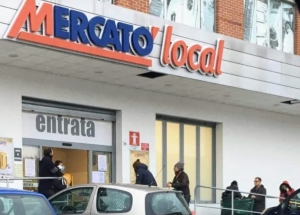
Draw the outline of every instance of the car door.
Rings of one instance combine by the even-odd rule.
[[[67,189],[55,196],[50,198],[49,201],[52,206],[57,214],[58,215],[76,215],[80,214],[85,215],[91,215],[91,207],[94,197],[94,193],[95,187],[93,186],[84,186],[86,187],[81,187],[71,188]]]
[[[126,191],[118,189],[105,187],[99,187],[97,191],[95,192],[96,198],[94,198],[91,215],[97,215],[104,214],[108,215],[121,214],[133,214],[132,212],[133,198],[132,194]]]
[[[285,199],[282,209],[282,211],[281,215],[300,215],[300,189],[299,189],[291,195]]]

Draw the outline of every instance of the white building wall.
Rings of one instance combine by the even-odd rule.
[[[298,170],[300,161],[298,154],[300,150],[298,125],[300,124],[300,117],[278,114],[269,112],[213,103],[186,98],[166,95],[83,80],[35,72],[10,67],[0,66],[0,96],[1,100],[0,115],[0,136],[13,137],[15,147],[22,147],[22,114],[21,97],[26,96],[114,109],[122,111],[117,114],[117,181],[130,182],[129,147],[123,143],[128,143],[128,134],[130,130],[136,130],[141,132],[141,141],[150,142],[150,168],[154,175],[156,171],[155,154],[155,117],[156,113],[202,120],[207,120],[222,123],[218,128],[217,143],[218,147],[217,166],[217,177],[218,187],[225,187],[233,180],[238,180],[241,191],[249,191],[253,185],[253,180],[255,176],[261,177],[269,195],[277,196],[279,192],[278,187],[283,180],[289,180],[292,186],[296,188],[300,186]],[[22,183],[17,183],[15,187],[22,188]],[[276,200],[271,204],[277,204]]]

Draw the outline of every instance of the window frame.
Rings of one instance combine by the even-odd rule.
[[[131,193],[127,191],[119,189],[114,188],[102,187],[98,187],[95,200],[96,202],[96,211],[101,214],[102,213],[116,214],[123,213],[129,213],[131,210],[133,206],[133,197]],[[98,200],[100,189],[104,189],[108,190],[115,191],[128,195],[130,199],[130,206],[127,210],[117,211],[108,211],[102,212],[104,211],[99,211],[98,202]]]
[[[199,29],[203,29],[202,27],[203,25],[203,21],[201,17],[202,13],[202,7],[203,1],[207,1],[205,0],[199,0],[200,4],[199,10],[199,17],[198,17],[200,24],[200,28],[180,22],[174,21],[176,23],[189,26],[189,27],[193,27]],[[171,20],[167,19],[167,18],[168,0],[161,0],[163,6],[162,8],[162,12],[163,14],[161,18],[164,19],[171,21],[173,20],[169,19]],[[216,8],[216,4],[218,0],[213,0],[214,4],[214,11],[213,15],[214,19],[213,26],[213,32],[216,32],[216,15],[217,13]],[[155,15],[154,14],[150,14],[150,4],[152,0],[149,0],[149,14],[156,17],[160,17]],[[180,0],[182,4],[182,2],[184,1]],[[182,8],[181,6],[181,10],[182,12]],[[205,29],[205,30],[210,31],[206,29]],[[193,0],[196,1],[198,0]],[[185,15],[184,13],[183,15]]]
[[[293,20],[292,24],[293,34],[293,46],[292,53],[285,52],[283,49],[283,42],[284,42],[283,38],[283,34],[282,31],[280,35],[281,37],[281,49],[277,50],[278,49],[273,49],[270,44],[270,26],[271,26],[269,18],[270,18],[270,6],[271,0],[267,0],[268,4],[267,18],[268,34],[267,32],[268,47],[265,48],[270,48],[270,49],[283,52],[289,54],[295,54],[295,40],[296,36],[295,27],[295,13],[297,13],[296,4],[294,0],[280,0],[281,4],[281,26],[283,26],[282,13],[283,15],[282,6],[283,3],[291,5],[293,8],[294,13],[293,14]],[[253,44],[258,45],[257,42],[257,21],[256,21],[254,26],[253,26],[255,29],[255,42],[251,41],[247,41]],[[257,13],[256,9],[257,3],[258,0],[254,0],[255,10],[253,13],[253,17],[257,17]],[[244,32],[246,28],[245,23],[245,18],[243,28]],[[245,10],[245,1],[247,0],[244,0],[244,5],[243,9]],[[245,33],[244,33],[243,38],[244,41],[245,39]],[[244,14],[245,16],[245,12],[244,10]]]
[[[89,186],[87,187],[77,187],[70,189],[64,190],[56,195],[50,198],[49,201],[50,204],[54,210],[56,213],[56,211],[53,205],[52,204],[53,200],[54,200],[62,196],[62,195],[71,194],[72,192],[76,192],[77,190],[92,189],[92,191],[88,201],[88,203],[85,209],[82,213],[74,213],[77,214],[84,214],[88,209],[93,201],[94,197],[95,190],[95,186]]]
[[[179,155],[180,160],[184,162],[184,125],[196,125],[196,148],[197,152],[196,157],[196,161],[199,165],[195,165],[196,171],[196,186],[201,184],[200,179],[201,170],[200,168],[200,146],[201,142],[200,133],[201,133],[200,128],[203,127],[208,127],[212,128],[212,186],[216,188],[216,129],[217,123],[213,122],[197,120],[193,119],[189,119],[164,115],[159,115],[159,113],[156,117],[156,121],[162,121],[162,162],[163,170],[156,170],[156,172],[161,172],[162,176],[158,176],[162,178],[162,185],[173,179],[167,178],[167,168],[173,168],[173,164],[167,164],[167,159],[165,155],[167,155],[167,122],[176,123],[180,123],[180,151]],[[200,193],[200,188],[197,188],[196,195],[193,200],[192,198],[190,203],[192,204],[196,202],[203,204],[207,204],[216,203],[217,197],[217,191],[212,189],[211,188],[212,195],[212,199],[209,201],[201,200]],[[190,193],[194,192],[195,187],[190,187]]]

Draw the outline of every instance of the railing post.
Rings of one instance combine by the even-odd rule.
[[[231,215],[234,215],[234,192],[235,191],[231,190]]]

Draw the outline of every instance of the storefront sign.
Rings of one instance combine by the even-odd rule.
[[[86,120],[82,118],[80,119],[73,118],[73,119],[65,117],[59,116],[45,116],[41,114],[40,114],[36,116],[36,130],[39,132],[57,133],[61,134],[68,135],[70,130],[70,134],[74,136],[80,136],[95,137],[95,124],[94,122],[90,120]]]
[[[35,0],[24,0],[17,14],[8,31],[7,38],[20,40],[63,49],[115,60],[130,63],[137,65],[148,67],[152,66],[152,60],[144,58],[153,51],[153,39],[157,34],[159,28],[155,27],[146,28],[142,26],[135,29],[133,25],[121,22],[117,22],[111,19],[107,19],[101,16],[96,16],[88,19],[85,13],[49,3],[50,2],[41,2],[41,4],[37,9]],[[22,30],[23,27],[28,19],[27,31]],[[38,33],[42,25],[45,27],[42,33]],[[142,45],[138,40],[143,40]],[[100,34],[100,26],[102,27]],[[111,50],[104,48],[110,48]]]
[[[198,44],[192,44],[188,45],[182,40],[171,41],[173,27],[166,25],[165,28],[162,47],[163,46],[160,58],[160,61],[163,66],[167,66],[170,65],[174,68],[180,68],[186,66],[187,70],[191,72],[199,71],[199,73],[214,76],[216,77],[222,74],[221,67],[223,53],[224,47],[224,40],[218,40],[217,43],[216,49],[208,47],[205,48]]]
[[[104,121],[79,118],[60,115],[44,114],[25,112],[23,112],[23,138],[38,139],[50,140],[63,142],[70,143],[83,143],[104,145],[111,146],[112,144],[112,123]]]
[[[152,60],[146,58],[153,51],[154,41],[159,31],[159,27],[150,26],[147,28],[143,26],[137,27],[127,23],[121,22],[117,22],[111,19],[107,19],[102,16],[96,16],[89,18],[85,13],[50,3],[41,1],[40,7],[36,7],[36,0],[24,0],[6,33],[6,38],[14,40],[19,40],[42,45],[76,52],[80,53],[146,67],[152,67]],[[161,66],[171,66],[174,68],[179,68],[186,67],[188,71],[193,72],[197,71],[202,74],[216,77],[222,74],[221,67],[224,45],[224,40],[218,40],[215,49],[210,47],[203,47],[199,44],[187,44],[182,40],[178,40],[172,41],[172,26],[166,25],[163,31],[163,42],[160,57]],[[23,27],[27,22],[27,28],[25,31]],[[40,28],[43,31],[39,32]]]

